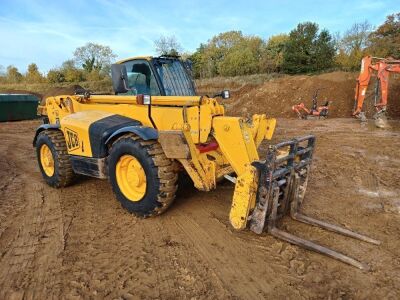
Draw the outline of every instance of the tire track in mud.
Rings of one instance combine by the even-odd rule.
[[[26,152],[21,146],[26,141],[16,136],[8,147],[7,156],[11,160],[10,165],[14,165],[13,171],[18,173],[2,192],[2,199],[14,205],[16,209],[10,213],[13,217],[3,230],[0,239],[1,252],[0,265],[0,298],[19,297],[32,298],[59,297],[59,288],[60,282],[57,273],[61,266],[59,255],[62,250],[62,225],[61,214],[57,194],[49,192],[49,188],[41,183],[37,183],[32,175],[33,167],[15,155],[20,151]],[[25,159],[32,158],[32,153],[26,153]]]
[[[159,268],[161,279],[166,282],[166,289],[160,286],[160,298],[177,298],[181,299],[204,298],[212,297],[216,295],[220,298],[230,298],[231,296],[226,290],[221,281],[212,270],[209,266],[187,240],[185,232],[180,229],[176,222],[176,214],[166,214],[161,218],[161,222],[154,222],[154,225],[146,221],[144,228],[150,236],[152,245],[156,245],[158,257],[161,255],[161,259],[157,259],[158,264],[163,267]]]
[[[211,203],[211,201],[218,201],[217,197],[213,196],[211,192],[210,198],[214,198],[203,205],[199,204],[193,204],[189,209],[188,206],[183,207],[176,212],[177,216],[174,219],[177,226],[186,236],[190,241],[196,251],[202,257],[203,263],[208,265],[227,290],[229,294],[234,295],[242,299],[255,299],[267,297],[271,290],[278,289],[289,282],[296,283],[299,279],[289,274],[286,278],[288,282],[277,281],[274,276],[277,272],[284,273],[289,272],[285,262],[283,266],[282,262],[283,257],[276,252],[277,248],[281,248],[282,243],[273,243],[271,248],[263,246],[258,235],[256,240],[238,238],[241,234],[246,235],[250,233],[237,233],[232,231],[228,226],[229,221],[221,220],[213,215],[216,204]],[[265,256],[272,256],[277,259],[276,263],[264,263]],[[224,217],[228,218],[228,214]],[[256,245],[257,249],[253,249]],[[288,249],[292,249],[290,245]],[[284,255],[288,253],[287,250]]]
[[[80,196],[68,196],[65,200],[64,213],[67,219],[72,221],[67,234],[66,249],[64,255],[66,264],[64,270],[66,285],[65,294],[72,297],[95,298],[124,298],[128,299],[134,296],[149,297],[160,297],[158,285],[163,283],[159,275],[165,265],[158,262],[160,253],[154,250],[159,246],[153,243],[152,235],[156,233],[156,227],[149,232],[145,230],[147,220],[143,221],[134,217],[122,209],[112,193],[109,182],[92,179],[82,181],[72,188],[72,193]],[[174,289],[170,287],[169,292]]]
[[[63,235],[65,242],[63,255],[64,265],[62,269],[62,275],[64,279],[64,288],[63,293],[67,298],[72,297],[81,297],[89,299],[96,296],[96,291],[93,287],[93,281],[92,279],[97,268],[95,258],[99,255],[99,251],[96,247],[96,240],[100,239],[99,232],[103,229],[98,226],[103,224],[98,214],[102,207],[99,205],[98,180],[89,179],[82,182],[77,182],[72,186],[63,190],[61,197],[62,208],[65,227],[64,228]],[[95,227],[99,227],[97,231]]]

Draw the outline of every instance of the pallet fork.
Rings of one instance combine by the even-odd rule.
[[[259,170],[259,186],[257,194],[257,204],[250,218],[250,230],[260,235],[266,229],[267,232],[275,237],[307,249],[326,255],[363,270],[369,270],[368,265],[346,255],[326,247],[296,236],[278,228],[278,222],[286,215],[290,215],[292,219],[337,233],[367,242],[372,244],[379,245],[380,241],[376,240],[342,227],[309,217],[300,212],[300,208],[303,201],[308,179],[311,164],[315,141],[314,135],[309,135],[303,137],[280,143],[269,147],[266,161],[252,163]],[[283,156],[279,156],[278,151],[286,148],[290,151]]]

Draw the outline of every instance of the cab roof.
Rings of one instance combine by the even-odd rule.
[[[151,56],[134,56],[136,57],[132,57],[121,60],[116,62],[116,64],[122,64],[122,63],[136,59],[141,59],[150,61],[153,57]]]
[[[163,55],[155,57],[151,56],[140,56],[132,57],[118,61],[117,60],[116,64],[121,64],[125,62],[127,62],[133,60],[139,59],[143,60],[147,60],[149,61],[153,59],[180,59],[180,56],[170,55]]]

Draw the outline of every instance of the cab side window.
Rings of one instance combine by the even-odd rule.
[[[126,93],[135,95],[139,94],[143,94],[155,96],[160,95],[160,91],[153,73],[150,67],[148,62],[145,60],[136,60],[132,61],[128,61],[123,64],[126,66],[128,78],[128,86],[133,90]]]

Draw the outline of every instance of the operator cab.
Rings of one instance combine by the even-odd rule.
[[[113,65],[113,75],[114,89],[116,94],[135,95],[143,94],[153,96],[196,96],[195,86],[190,74],[191,70],[190,63],[184,62],[177,57],[169,56],[162,56],[160,57],[142,57],[134,58],[118,62],[117,65]],[[120,76],[125,77],[125,73],[124,66],[126,70],[125,86],[122,90],[118,88],[115,76]],[[120,70],[115,71],[116,67]]]

